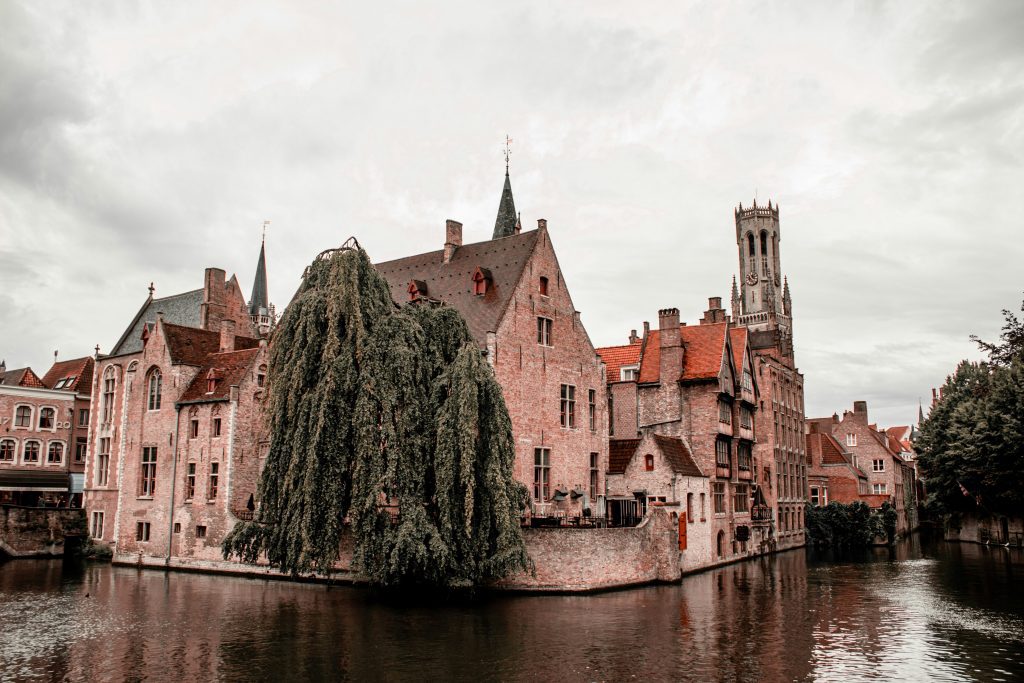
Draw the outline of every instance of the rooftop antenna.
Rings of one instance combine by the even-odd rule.
[[[509,172],[509,163],[510,159],[511,151],[510,147],[513,141],[506,133],[506,136],[504,150],[504,156],[506,164],[506,176]]]

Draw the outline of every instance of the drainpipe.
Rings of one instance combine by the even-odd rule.
[[[165,564],[169,566],[171,556],[174,522],[176,474],[176,467],[178,459],[177,447],[180,425],[180,414],[181,404],[175,403],[176,415],[176,420],[173,449],[172,472],[170,494],[168,539]]]

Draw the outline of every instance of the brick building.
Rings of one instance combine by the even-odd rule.
[[[507,172],[491,240],[465,244],[461,222],[447,220],[442,249],[377,264],[376,268],[387,280],[396,303],[437,302],[455,307],[466,319],[471,333],[493,367],[510,414],[516,446],[515,477],[531,489],[535,515],[575,516],[589,509],[594,516],[603,514],[608,445],[604,368],[574,306],[544,218],[539,220],[537,230],[522,231]]]
[[[609,493],[613,476],[623,478],[619,486],[624,499],[635,498],[640,506],[661,501],[679,506],[697,533],[707,539],[710,549],[706,563],[721,562],[773,548],[773,529],[769,505],[762,490],[766,475],[754,452],[756,428],[755,419],[760,394],[746,329],[731,327],[719,298],[712,298],[699,326],[681,325],[678,309],[659,310],[658,330],[645,324],[642,340],[631,332],[629,345],[600,349],[608,370],[614,436],[610,444]]]
[[[809,501],[811,505],[824,506],[832,502],[848,504],[863,499],[869,491],[867,474],[853,463],[853,458],[829,431],[821,431],[817,420],[807,420],[806,446],[808,461],[808,469]]]
[[[203,288],[156,299],[151,285],[148,297],[108,355],[98,355],[92,395],[89,447],[85,477],[89,529],[93,538],[114,545],[115,558],[126,556],[220,558],[219,542],[239,517],[248,515],[266,445],[261,404],[267,359],[266,341],[258,337],[263,315],[267,317],[265,265],[255,313],[246,303],[237,279],[216,268],[205,269]],[[261,247],[260,265],[265,258]]]
[[[841,445],[844,455],[853,467],[861,472],[866,479],[865,491],[859,494],[859,498],[875,509],[888,500],[897,511],[897,534],[907,534],[918,527],[917,502],[917,487],[914,466],[902,453],[903,447],[896,436],[878,428],[875,424],[869,424],[867,402],[855,400],[852,411],[844,411],[842,418],[837,415],[831,417],[808,420],[808,445],[816,435],[829,435],[831,441]],[[839,500],[833,492],[831,500]]]
[[[808,498],[803,377],[794,363],[792,303],[788,282],[781,275],[779,211],[778,205],[758,206],[755,201],[752,207],[739,206],[734,213],[740,270],[739,288],[734,278],[732,290],[732,323],[748,330],[750,347],[753,353],[753,367],[762,391],[757,412],[758,441],[755,447],[759,461],[770,469],[769,480],[762,489],[776,511],[778,548],[801,546],[805,543],[803,512]]]
[[[55,363],[41,379],[29,368],[7,371],[4,363],[0,361],[0,502],[25,505],[37,505],[41,501],[56,505],[81,506],[82,480],[86,454],[89,402],[94,362],[90,357],[58,362],[55,356]]]

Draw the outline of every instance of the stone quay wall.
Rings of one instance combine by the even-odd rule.
[[[85,512],[81,509],[21,507],[0,505],[0,555],[14,558],[58,556],[63,555],[66,534],[85,534]]]

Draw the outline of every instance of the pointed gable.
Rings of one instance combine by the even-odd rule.
[[[681,340],[684,349],[682,373],[680,377],[670,379],[682,381],[707,381],[717,379],[722,371],[723,363],[729,362],[725,355],[727,347],[726,334],[728,326],[725,322],[693,326],[681,325],[680,330]],[[656,383],[662,381],[660,374],[660,338],[658,330],[651,330],[647,335],[642,356],[639,383]]]
[[[665,459],[670,465],[673,471],[684,476],[702,477],[704,476],[693,459],[691,453],[681,439],[677,438],[659,435],[654,435],[654,440]]]
[[[41,381],[48,388],[69,391],[81,391],[85,393],[91,392],[94,360],[91,356],[84,357],[55,363],[44,376]]]
[[[17,369],[6,371],[0,375],[0,384],[11,386],[18,386],[40,388],[48,388],[43,382],[34,372],[30,367],[26,367]]]
[[[155,322],[158,314],[162,312],[165,322],[188,327],[199,327],[201,306],[203,302],[203,288],[183,293],[156,299],[148,298],[120,338],[114,345],[109,355],[113,356],[139,352],[143,349],[143,331],[146,326]]]

